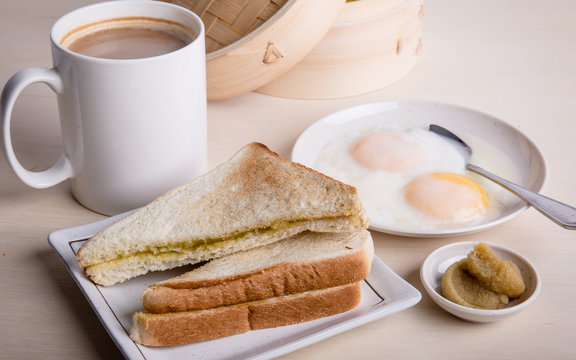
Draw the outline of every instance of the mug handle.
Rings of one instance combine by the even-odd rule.
[[[12,143],[10,129],[12,112],[15,101],[25,87],[34,83],[45,83],[56,93],[61,93],[63,89],[62,81],[59,73],[54,69],[34,67],[19,71],[10,78],[3,89],[0,100],[2,139],[6,157],[16,175],[25,183],[30,186],[36,188],[46,188],[57,184],[74,175],[70,160],[66,154],[62,154],[58,161],[51,167],[47,170],[36,172],[25,169],[18,160],[15,154]]]

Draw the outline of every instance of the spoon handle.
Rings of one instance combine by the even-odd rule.
[[[516,195],[553,221],[566,229],[576,230],[576,208],[544,196],[529,190],[504,179],[484,169],[472,164],[468,164],[467,169],[483,176],[502,186]]]

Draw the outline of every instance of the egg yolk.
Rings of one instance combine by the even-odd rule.
[[[352,148],[350,152],[355,161],[364,167],[371,169],[377,169],[395,173],[409,172],[423,167],[428,160],[429,154],[420,143],[399,133],[391,132],[378,132],[366,136],[360,139]]]
[[[422,213],[437,219],[445,221],[460,222],[470,220],[485,213],[489,205],[488,197],[483,188],[471,179],[462,175],[454,173],[444,173],[441,172],[422,175],[416,178],[407,184],[405,196],[408,202]]]

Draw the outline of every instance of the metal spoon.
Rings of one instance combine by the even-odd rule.
[[[473,172],[481,175],[500,185],[513,193],[547,217],[564,228],[572,230],[576,230],[576,208],[544,196],[527,189],[504,179],[484,169],[469,163],[469,158],[472,153],[470,146],[452,132],[438,125],[432,124],[428,127],[430,131],[449,138],[458,142],[464,147],[468,156],[466,159],[466,168]]]

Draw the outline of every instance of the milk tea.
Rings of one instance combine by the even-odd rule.
[[[60,43],[67,49],[76,53],[92,57],[110,59],[137,59],[163,55],[177,50],[189,44],[193,39],[193,34],[187,29],[176,23],[168,22],[160,19],[144,18],[129,18],[125,19],[114,19],[73,30]]]

